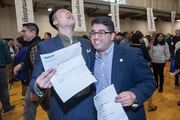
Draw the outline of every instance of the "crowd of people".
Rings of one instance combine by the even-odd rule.
[[[113,83],[118,94],[114,99],[116,103],[121,103],[125,112],[130,120],[146,120],[145,110],[143,104],[147,99],[148,103],[148,111],[154,111],[158,108],[153,101],[152,96],[155,89],[158,89],[158,93],[163,93],[164,86],[164,68],[167,61],[175,60],[175,85],[179,87],[179,72],[180,66],[178,58],[180,47],[180,28],[175,31],[176,35],[174,36],[170,35],[166,36],[162,33],[157,33],[154,37],[150,36],[144,36],[142,31],[117,33],[116,34],[113,21],[108,17],[96,17],[91,23],[91,29],[88,37],[84,38],[76,36],[74,30],[75,24],[75,20],[71,12],[65,9],[56,7],[49,13],[49,19],[50,25],[59,32],[55,37],[51,37],[51,33],[45,32],[43,40],[38,36],[39,32],[38,26],[34,23],[25,23],[21,32],[21,36],[16,39],[17,43],[15,46],[13,39],[4,40],[0,40],[0,98],[2,106],[2,112],[6,113],[16,108],[15,105],[10,105],[9,98],[8,83],[12,83],[16,79],[21,80],[22,86],[22,96],[24,96],[24,101],[23,120],[35,120],[38,106],[41,105],[44,111],[46,111],[49,119],[52,120],[97,120],[97,113],[92,98],[104,89]],[[44,71],[44,69],[39,55],[49,53],[67,47],[78,42],[80,42],[82,49],[82,55],[88,68],[93,74],[97,81],[78,93],[65,103],[64,104],[54,89],[50,80],[57,71],[53,68]],[[180,105],[180,101],[176,104]],[[90,53],[86,51],[91,50]]]

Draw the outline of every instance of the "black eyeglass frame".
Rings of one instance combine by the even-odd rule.
[[[89,33],[90,38],[91,37],[95,37],[95,36],[97,33],[99,37],[103,37],[107,34],[110,34],[114,32],[110,32],[109,30],[109,32],[102,30],[98,32],[95,32],[93,31]]]

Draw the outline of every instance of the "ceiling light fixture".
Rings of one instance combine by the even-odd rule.
[[[52,8],[48,8],[48,11],[51,12],[52,10]]]

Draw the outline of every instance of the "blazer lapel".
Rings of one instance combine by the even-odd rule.
[[[111,81],[111,83],[115,85],[115,88],[118,93],[123,89],[121,89],[122,87],[122,82],[124,77],[122,76],[124,75],[123,72],[122,72],[125,67],[124,64],[125,66],[124,62],[125,58],[124,60],[124,52],[123,52],[124,50],[120,47],[116,45],[114,47],[113,59],[112,62],[113,60],[112,66]]]

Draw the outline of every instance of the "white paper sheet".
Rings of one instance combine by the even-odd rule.
[[[98,116],[98,120],[128,120],[128,118],[121,104],[119,103],[115,103],[115,98],[117,95],[117,93],[114,87],[114,85],[112,85],[108,86],[108,87],[104,89],[100,92],[94,97],[94,102],[97,112]]]
[[[64,102],[65,102],[71,98],[73,96],[96,81],[96,80],[87,67],[82,55],[81,56],[82,48],[80,47],[80,43],[76,43],[76,44],[70,46],[51,53],[41,55],[41,59],[45,70],[51,67],[56,68],[56,72],[54,76],[52,77],[51,81],[54,88],[57,93],[62,100]]]

